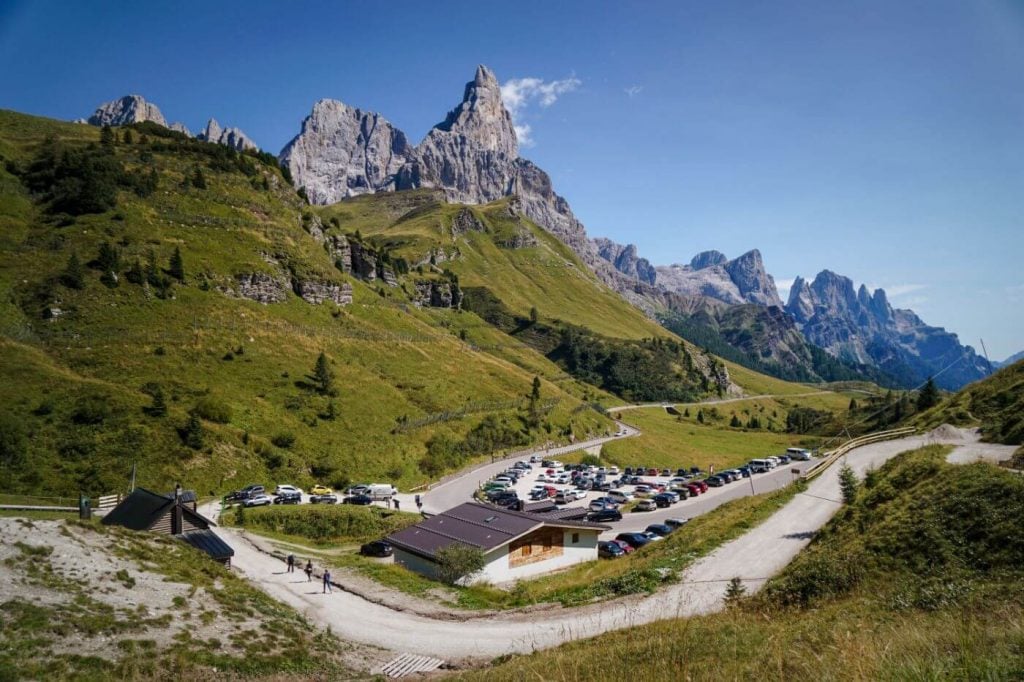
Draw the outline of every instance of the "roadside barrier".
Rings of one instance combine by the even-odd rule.
[[[823,459],[805,471],[801,479],[808,481],[821,473],[835,462],[840,457],[859,447],[877,442],[895,439],[911,435],[917,432],[917,428],[911,427],[903,428],[869,434],[852,439],[841,445],[834,450],[825,453]]]

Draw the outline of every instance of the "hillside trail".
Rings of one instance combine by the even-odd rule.
[[[317,623],[344,639],[402,652],[443,657],[451,661],[488,658],[510,653],[526,653],[577,639],[660,620],[710,613],[722,609],[725,586],[732,577],[740,577],[749,592],[756,592],[794,558],[841,506],[837,462],[810,483],[807,489],[758,526],[695,562],[683,573],[679,582],[646,597],[631,597],[575,608],[557,608],[543,612],[511,612],[475,617],[468,613],[458,620],[433,618],[375,603],[350,592],[336,589],[332,594],[323,594],[321,585],[282,573],[282,561],[262,552],[231,528],[219,529],[235,549],[234,566],[273,597],[289,604]],[[902,452],[935,443],[948,443],[959,449],[977,444],[978,433],[959,430],[955,433],[932,433],[863,446],[842,457],[860,475]]]

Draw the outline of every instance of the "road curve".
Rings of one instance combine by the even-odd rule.
[[[308,584],[302,575],[284,573],[281,562],[259,551],[237,532],[228,528],[219,529],[236,550],[233,565],[270,595],[297,608],[313,622],[328,627],[341,638],[398,651],[453,659],[490,658],[508,653],[525,653],[569,641],[659,620],[708,613],[721,609],[725,583],[734,576],[742,578],[749,591],[757,591],[768,578],[780,572],[839,508],[838,466],[834,464],[778,512],[760,525],[704,557],[685,571],[680,582],[645,598],[632,597],[573,609],[555,609],[534,613],[514,612],[478,617],[468,614],[458,620],[443,620],[392,609],[340,590],[325,596],[318,583]],[[904,451],[929,444],[946,442],[959,446],[970,444],[962,438],[918,436],[868,445],[851,452],[844,459],[860,474]]]

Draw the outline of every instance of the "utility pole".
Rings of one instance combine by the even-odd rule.
[[[131,477],[131,481],[130,492],[134,492],[136,480],[136,474],[137,462],[133,462],[132,472]]]
[[[988,355],[987,350],[984,343],[983,338],[979,338],[980,342],[986,360],[989,365],[990,370],[992,369],[992,365]]]

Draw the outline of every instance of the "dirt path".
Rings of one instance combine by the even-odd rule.
[[[236,550],[234,564],[271,595],[304,612],[314,622],[330,627],[341,638],[404,652],[438,656],[451,660],[494,657],[506,653],[523,653],[614,630],[659,620],[712,612],[721,608],[725,583],[735,575],[742,578],[751,592],[760,588],[768,578],[780,572],[839,508],[838,467],[834,465],[811,483],[810,487],[762,524],[695,563],[683,575],[681,582],[647,598],[628,598],[576,609],[554,609],[541,614],[515,612],[476,618],[468,615],[462,620],[440,620],[389,608],[340,590],[324,596],[320,583],[307,584],[304,577],[282,573],[282,562],[260,552],[229,528],[222,530]],[[865,446],[848,454],[845,459],[860,474],[901,452],[941,441],[961,447],[972,446],[977,436],[960,434],[955,437],[925,435]]]

